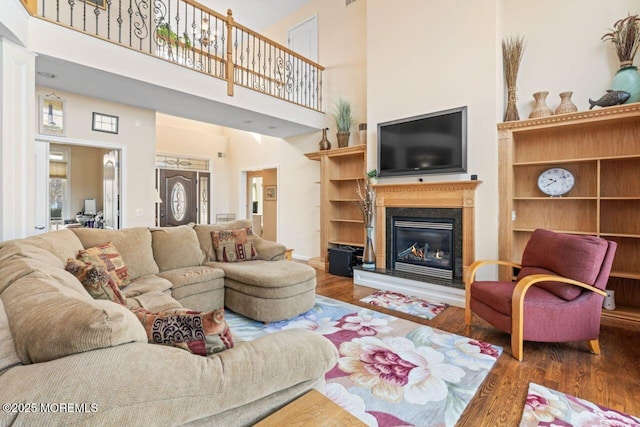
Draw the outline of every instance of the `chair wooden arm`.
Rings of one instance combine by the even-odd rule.
[[[465,275],[465,323],[470,326],[472,318],[470,306],[470,292],[471,286],[475,278],[476,272],[481,266],[488,265],[502,265],[509,266],[517,268],[522,268],[519,264],[507,261],[495,260],[480,260],[476,261],[470,265]]]
[[[560,276],[545,274],[537,274],[526,276],[517,283],[512,296],[512,353],[518,360],[522,361],[523,343],[523,327],[524,317],[523,312],[525,295],[529,288],[535,284],[541,282],[545,282],[549,281],[565,283],[581,287],[602,296],[606,296],[606,292],[593,286],[571,279]]]

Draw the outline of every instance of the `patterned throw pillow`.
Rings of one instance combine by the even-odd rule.
[[[127,267],[119,253],[113,244],[110,241],[109,243],[79,251],[77,258],[86,263],[91,263],[97,266],[103,266],[113,278],[117,286],[122,288],[129,284],[129,275]]]
[[[131,310],[140,320],[146,332],[150,343],[170,345],[181,348],[197,355],[206,356],[232,348],[234,344],[230,330],[224,318],[224,308],[220,308],[209,312],[199,312],[186,309],[171,309],[153,313],[143,308],[138,308]]]
[[[126,307],[126,297],[123,295],[110,274],[104,267],[84,262],[80,260],[69,258],[65,268],[79,280],[91,296],[95,299],[101,299],[113,301]]]
[[[251,227],[241,228],[242,229],[213,231],[211,232],[214,250],[218,262],[238,262],[257,259],[258,255],[253,242],[253,233]]]

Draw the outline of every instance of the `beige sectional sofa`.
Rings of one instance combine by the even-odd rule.
[[[249,222],[237,221],[220,225],[150,229],[136,228],[119,230],[67,229],[0,244],[0,400],[4,405],[0,417],[0,426],[77,425],[250,425],[312,388],[323,388],[325,373],[337,362],[337,351],[331,343],[320,335],[304,330],[281,331],[249,342],[236,342],[234,347],[205,358],[178,348],[148,343],[145,330],[138,319],[129,309],[139,307],[154,311],[182,307],[207,312],[225,304],[234,311],[265,322],[291,317],[312,308],[315,295],[315,271],[308,266],[284,260],[284,246],[253,236],[259,259],[235,263],[215,262],[211,231],[247,226]],[[110,301],[93,299],[76,278],[65,270],[65,263],[81,250],[111,242],[118,250],[128,269],[131,282],[121,290],[127,298],[128,308]]]

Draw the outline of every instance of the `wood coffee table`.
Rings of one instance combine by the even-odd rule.
[[[367,426],[364,423],[316,390],[312,390],[256,424],[255,427],[308,426]]]

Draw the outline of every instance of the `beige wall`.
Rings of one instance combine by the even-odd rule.
[[[228,155],[229,147],[228,137],[224,133],[224,128],[206,123],[183,119],[158,113],[156,123],[156,152],[161,153],[168,153],[176,155],[184,155],[209,159],[211,163],[211,222],[215,223],[216,213],[235,213],[229,206],[229,159]],[[222,152],[222,158],[217,154]]]
[[[65,100],[66,120],[66,138],[49,138],[51,142],[66,144],[117,147],[122,149],[123,157],[121,163],[123,183],[121,213],[123,225],[128,227],[139,226],[152,226],[155,222],[154,204],[155,136],[155,112],[126,105],[114,103],[66,92],[56,91],[43,87],[36,87],[36,95],[44,95],[54,93]],[[103,113],[119,117],[119,134],[91,131],[92,112]],[[136,210],[141,210],[143,215],[135,215]],[[102,168],[94,172],[101,176]],[[72,210],[77,208],[72,204]]]
[[[277,220],[278,214],[278,205],[277,201],[279,190],[277,186],[278,181],[277,178],[277,169],[272,168],[270,169],[266,169],[262,171],[263,183],[263,233],[262,237],[267,240],[276,241],[278,240]],[[264,199],[266,195],[264,188],[267,186],[276,186],[276,200],[268,200]]]

